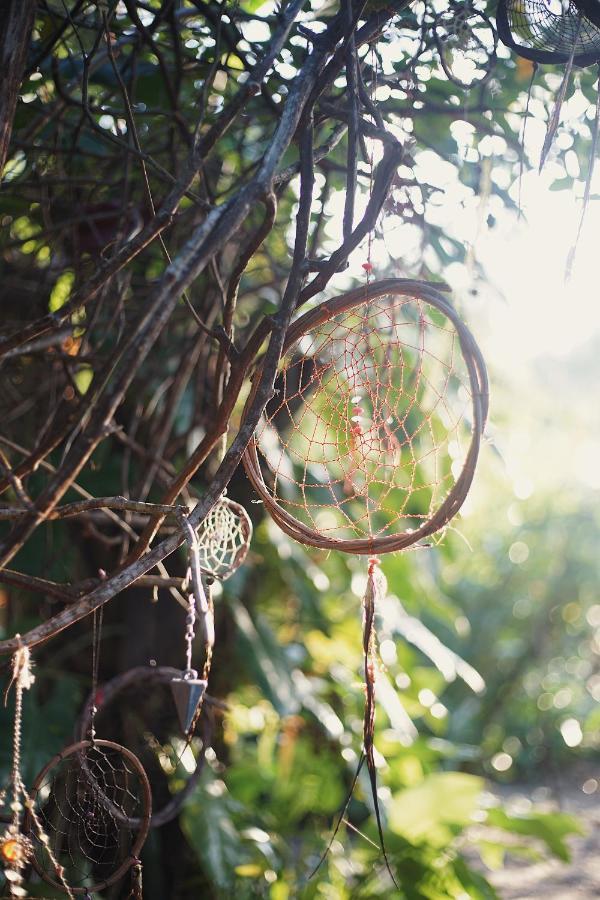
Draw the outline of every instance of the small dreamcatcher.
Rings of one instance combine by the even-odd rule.
[[[588,207],[597,148],[600,122],[600,4],[595,0],[499,0],[496,16],[499,38],[514,52],[533,63],[533,70],[528,92],[521,142],[523,147],[531,93],[538,64],[554,64],[564,66],[563,78],[548,123],[540,158],[540,171],[544,166],[559,124],[562,105],[565,98],[573,67],[584,67],[597,64],[599,78],[590,157],[579,226],[567,267],[567,273],[571,268]]]
[[[308,546],[368,556],[368,580],[363,605],[363,642],[366,691],[361,765],[367,762],[381,846],[387,864],[376,789],[374,750],[375,684],[375,613],[385,589],[377,555],[416,546],[445,527],[459,510],[471,485],[487,414],[488,392],[485,365],[473,337],[445,296],[426,284],[401,278],[370,284],[327,301],[299,318],[288,331],[273,397],[243,459],[246,472],[272,518],[288,535]]]
[[[599,4],[593,0],[500,0],[497,8],[496,19],[499,37],[505,44],[524,58],[536,63],[562,65],[570,62],[577,66],[587,66],[598,62],[600,54]],[[588,13],[588,7],[596,7],[595,21]]]
[[[199,564],[203,573],[219,580],[226,580],[241,566],[247,556],[252,535],[252,525],[249,517],[243,506],[223,496],[212,508],[197,530],[198,556]]]
[[[437,14],[433,21],[433,34],[443,70],[449,80],[460,88],[467,89],[484,85],[491,78],[496,64],[497,34],[491,22],[485,13],[477,9],[469,2],[455,2],[451,0],[449,8]]]
[[[147,834],[151,810],[150,787],[144,771],[136,756],[124,747],[110,741],[93,739],[81,741],[68,747],[53,758],[39,773],[31,791],[32,803],[25,816],[24,830],[31,835],[33,866],[42,879],[56,888],[64,890],[67,882],[71,895],[91,895],[108,887],[123,878],[130,869],[133,874],[130,897],[141,899],[141,866],[139,855]],[[130,826],[131,819],[136,819],[140,824],[134,831]],[[35,838],[40,826],[45,839]]]
[[[112,741],[96,739],[99,656],[102,628],[102,609],[93,614],[92,660],[92,702],[89,708],[89,725],[86,738],[65,748],[48,762],[37,776],[30,792],[23,827],[30,843],[32,865],[43,880],[72,897],[79,894],[87,897],[120,881],[130,870],[132,876],[129,897],[142,900],[142,867],[139,855],[147,835],[151,813],[151,791],[143,766],[130,750]]]

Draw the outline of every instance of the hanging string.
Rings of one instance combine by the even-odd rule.
[[[522,217],[522,185],[524,168],[525,154],[525,144],[529,115],[530,104],[534,82],[538,69],[538,63],[534,61],[532,64],[532,72],[528,88],[523,124],[520,137],[520,153],[518,183],[518,197],[517,201],[518,209],[518,220],[520,221]]]
[[[11,897],[25,897],[26,893],[22,886],[23,881],[22,870],[32,855],[32,845],[21,833],[21,814],[23,810],[22,798],[21,761],[22,710],[23,691],[30,689],[35,679],[31,670],[31,662],[29,648],[20,645],[12,659],[12,678],[5,695],[5,706],[11,686],[15,684],[15,699],[11,777],[11,822],[2,838],[1,851],[3,859],[7,865],[5,873]],[[18,641],[21,635],[16,635]]]
[[[589,204],[593,176],[597,152],[600,127],[600,65],[599,63],[595,114],[592,135],[592,143],[590,153],[589,164],[586,179],[581,213],[574,244],[569,252],[565,276],[566,282],[571,278],[576,254]]]
[[[95,609],[93,613],[92,644],[92,681],[91,700],[89,738],[94,744],[96,736],[95,719],[97,711],[97,696],[99,681],[99,668],[100,646],[102,632],[104,608],[102,605],[99,609]]]

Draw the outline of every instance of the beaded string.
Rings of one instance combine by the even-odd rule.
[[[70,900],[74,900],[74,896],[64,876],[64,870],[51,851],[49,839],[46,835],[35,809],[35,804],[28,794],[21,776],[21,758],[23,691],[30,689],[35,680],[31,667],[31,660],[29,648],[25,646],[19,646],[12,659],[12,679],[5,696],[5,703],[11,686],[15,684],[15,703],[13,737],[13,753],[11,775],[11,790],[12,800],[10,806],[12,815],[10,824],[0,840],[0,853],[6,866],[4,873],[8,883],[9,897],[23,898],[28,895],[23,885],[22,871],[32,857],[35,850],[31,840],[21,833],[21,814],[25,807],[29,812],[37,837],[44,848],[60,882]],[[4,802],[6,791],[0,793],[0,803]],[[15,638],[20,639],[18,633]]]

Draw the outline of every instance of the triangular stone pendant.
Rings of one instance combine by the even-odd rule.
[[[181,727],[184,734],[188,735],[194,721],[195,716],[199,706],[204,696],[207,686],[207,680],[198,679],[194,671],[194,677],[185,677],[171,679],[171,687]]]

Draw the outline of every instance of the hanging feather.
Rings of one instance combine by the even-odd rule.
[[[377,672],[375,618],[378,602],[385,597],[386,581],[379,568],[379,560],[372,556],[369,560],[367,583],[363,603],[363,658],[365,685],[365,702],[363,724],[363,749],[349,790],[327,846],[318,863],[309,876],[311,879],[327,857],[341,825],[345,820],[347,809],[354,792],[361,771],[366,761],[374,807],[380,847],[387,870],[396,888],[400,889],[393,872],[388,858],[384,840],[383,827],[377,791],[377,776],[375,759],[374,732],[376,708],[376,673]]]
[[[558,128],[562,106],[570,80],[573,67],[576,50],[577,42],[583,19],[580,15],[570,55],[564,73],[560,88],[555,102],[553,111],[548,121],[547,129],[540,157],[539,171],[541,172],[544,166]]]
[[[365,704],[363,726],[363,750],[369,776],[380,845],[387,870],[395,886],[399,889],[390,865],[385,846],[380,809],[377,793],[377,776],[374,752],[374,733],[376,706],[375,686],[377,666],[375,640],[375,616],[378,603],[385,595],[385,580],[378,566],[379,560],[372,556],[369,560],[367,585],[363,602],[363,649],[365,684]]]

